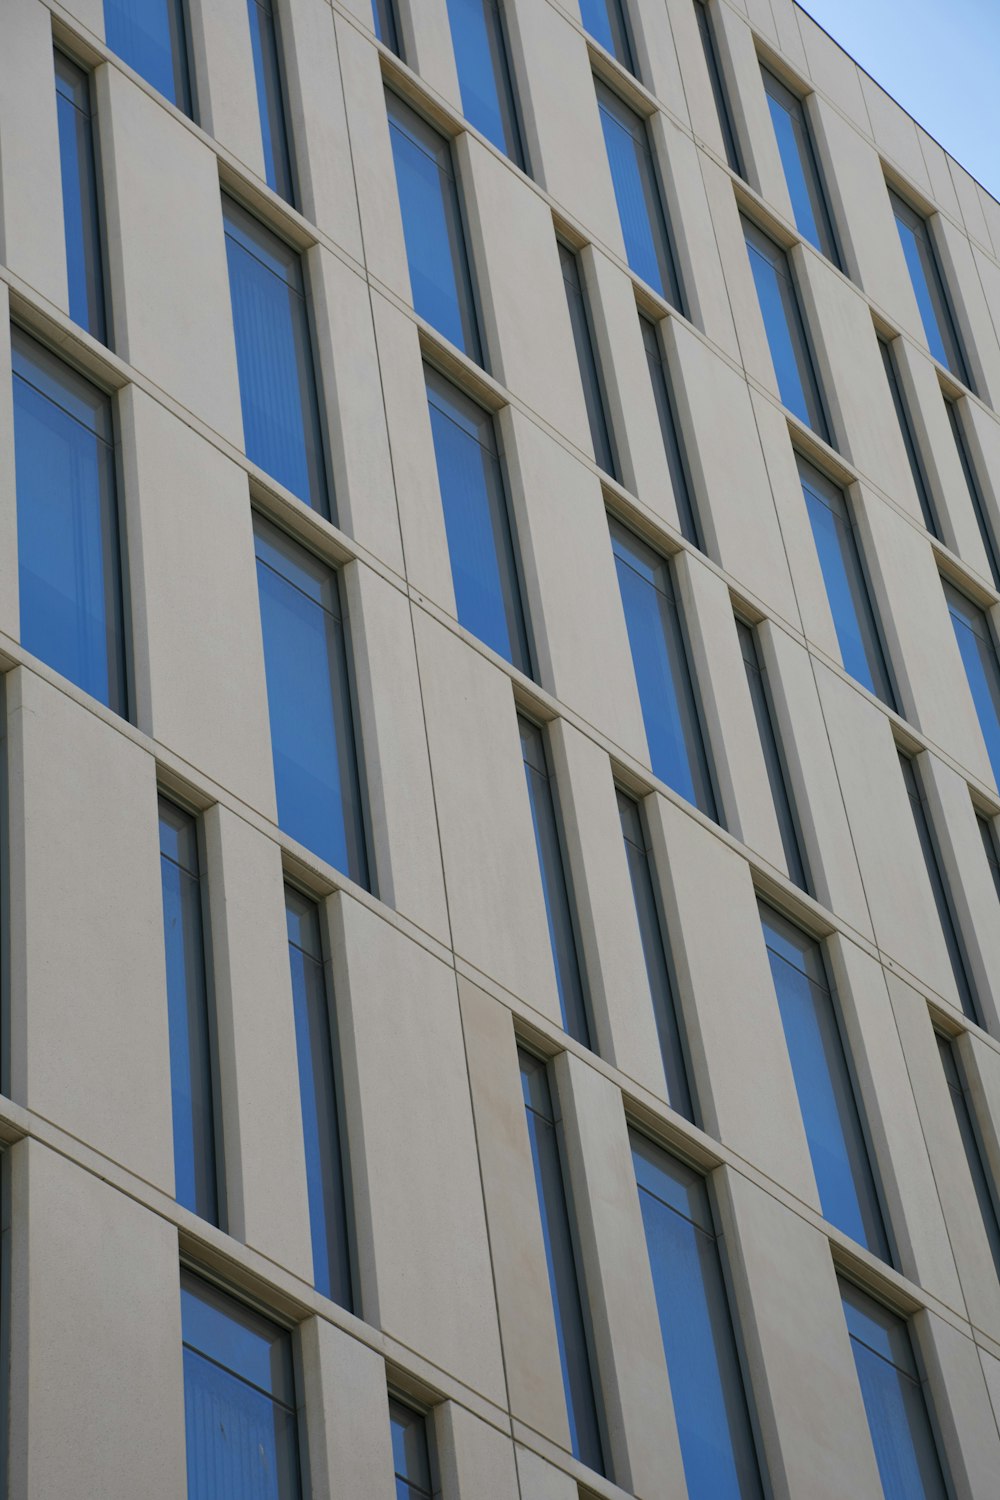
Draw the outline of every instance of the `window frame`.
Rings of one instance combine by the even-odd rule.
[[[733,612],[749,691],[786,865],[786,872],[790,881],[808,895],[814,895],[814,886],[782,736],[779,731],[768,674],[757,626],[738,612]]]
[[[901,248],[920,317],[924,340],[933,360],[970,391],[975,391],[970,374],[968,356],[950,290],[943,274],[933,223],[937,210],[928,215],[917,208],[897,182],[886,175],[886,188]],[[925,318],[921,294],[913,276],[913,263],[903,236],[904,226],[912,238],[926,294],[934,319],[934,331],[944,357],[935,352],[933,340]]]
[[[61,39],[54,39],[53,50],[57,113],[60,90],[60,65],[70,67],[80,74],[87,90],[88,102],[89,167],[93,175],[93,220],[94,290],[99,306],[99,329],[92,328],[89,322],[81,324],[70,314],[72,320],[108,349],[114,350],[114,324],[107,248],[108,242],[101,148],[101,133],[93,71],[81,62],[62,44]],[[63,200],[64,239],[67,244],[67,261],[69,256],[66,228],[66,204]],[[62,165],[62,136],[59,130],[60,178],[64,175]],[[64,95],[73,108],[77,108],[74,102]]]
[[[783,407],[817,438],[828,446],[834,446],[834,436],[827,399],[820,380],[814,348],[803,312],[797,277],[789,251],[740,208],[740,216],[751,276],[773,370],[778,397]],[[781,388],[781,381],[768,319],[765,315],[753,255],[772,272],[802,400],[802,412],[790,404]]]
[[[766,57],[758,56],[765,97],[792,209],[792,218],[798,233],[837,269],[843,271],[843,262],[824,173],[821,168],[807,102],[809,93],[799,95]],[[795,196],[789,176],[789,167],[774,117],[774,108],[782,109],[790,122],[797,162],[810,209],[815,238],[799,220]]]

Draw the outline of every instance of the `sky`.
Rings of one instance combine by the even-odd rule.
[[[934,138],[995,196],[1000,200],[1000,0],[799,0],[803,6]]]

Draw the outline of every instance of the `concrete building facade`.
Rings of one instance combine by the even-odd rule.
[[[0,668],[3,674],[2,1389],[6,1493],[14,1500],[441,1496],[441,1500],[817,1499],[1000,1494],[1000,415],[1000,206],[791,0],[226,0],[4,0],[0,8]]]

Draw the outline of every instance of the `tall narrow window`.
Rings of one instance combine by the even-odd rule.
[[[650,146],[646,122],[600,81],[595,81],[597,100],[628,263],[632,270],[679,310],[685,311],[656,167]]]
[[[613,519],[610,523],[614,557],[649,750],[651,768],[658,777],[713,818],[718,816],[699,711],[692,682],[681,617],[668,562]]]
[[[1000,847],[998,843],[993,817],[978,813],[976,817],[986,859],[998,900],[1000,900]]]
[[[318,1291],[352,1311],[353,1305],[346,1163],[335,1012],[326,982],[319,918],[315,903],[286,885],[285,903],[312,1244],[314,1285]]]
[[[652,861],[641,806],[619,789],[617,797],[624,843],[654,1017],[658,1034],[669,1104],[688,1119],[693,1119],[692,1102],[685,1063],[685,1053],[679,1021]]]
[[[644,348],[681,530],[686,539],[701,549],[702,543],[693,500],[693,492],[685,454],[681,444],[670,383],[656,324],[640,312],[639,318]]]
[[[459,621],[481,640],[527,674],[530,670],[530,660],[511,524],[492,416],[432,369],[425,367],[428,404]]]
[[[1000,1222],[998,1218],[997,1195],[988,1173],[974,1109],[970,1099],[956,1043],[937,1031],[936,1038],[943,1070],[982,1219],[983,1225],[997,1272],[1000,1276]]]
[[[470,268],[462,223],[457,182],[449,142],[392,93],[386,93],[389,125],[414,310],[438,331],[477,362],[483,362]]]
[[[855,529],[845,496],[841,488],[801,457],[797,456],[799,475],[844,667],[853,677],[892,708],[895,701],[879,630],[868,587]]]
[[[755,629],[744,621],[737,619],[736,623],[745,670],[789,878],[805,891],[810,889],[784,758],[775,725],[768,684]]]
[[[222,202],[246,455],[249,459],[319,513],[330,517],[330,499],[301,255],[226,196]]]
[[[924,795],[918,768],[911,758],[899,751],[899,762],[938,915],[962,1009],[972,1020],[979,1021],[979,1012],[969,971],[969,967],[943,871],[938,848]]]
[[[12,328],[12,353],[20,616],[20,639],[25,649],[122,716],[127,716],[126,650],[111,398],[18,329]]]
[[[946,1489],[906,1321],[851,1284],[840,1282],[845,1316],[885,1500],[948,1500]]]
[[[709,1198],[703,1177],[635,1132],[630,1132],[633,1162],[688,1494],[691,1500],[758,1500],[763,1492]]]
[[[193,118],[193,101],[187,29],[184,0],[104,0],[105,37],[108,47],[173,104]]]
[[[197,822],[194,817],[161,796],[159,803],[159,820],[173,1127],[175,1190],[176,1201],[212,1224],[220,1223],[215,1118],[215,1051],[205,946]]]
[[[761,907],[763,932],[823,1215],[849,1236],[886,1261],[891,1259],[877,1188],[836,1012],[819,944],[770,908]]]
[[[427,1422],[423,1414],[394,1398],[390,1398],[389,1407],[395,1481],[395,1500],[433,1500],[432,1455],[428,1439]]]
[[[556,1116],[545,1063],[521,1050],[519,1054],[521,1079],[562,1372],[573,1455],[593,1469],[604,1474],[604,1453],[584,1299],[581,1295],[583,1276],[579,1273],[560,1156],[560,1124]]]
[[[829,442],[829,429],[787,253],[745,217],[743,227],[750,263],[781,400],[785,406],[824,440]]]
[[[263,518],[255,515],[254,526],[265,667],[279,825],[281,829],[360,884],[368,885],[365,832],[345,635],[345,620],[335,573]]]
[[[295,203],[292,165],[285,98],[279,28],[273,0],[247,0],[266,179],[269,186],[289,203]]]
[[[732,115],[723,81],[722,73],[708,0],[693,0],[695,11],[727,160],[730,169],[740,176],[745,176],[733,126]]]
[[[986,506],[968,444],[958,401],[945,395],[945,406],[953,435],[967,490],[986,555],[994,586],[1000,589],[1000,555],[995,537],[987,517]]]
[[[839,259],[825,194],[803,102],[763,64],[760,69],[796,225],[800,233],[834,264],[839,266]]]
[[[291,1334],[195,1275],[181,1271],[181,1294],[188,1500],[217,1500],[224,1495],[254,1496],[254,1500],[302,1500],[297,1413]]]
[[[464,114],[470,123],[519,166],[524,165],[503,15],[499,0],[446,0]]]
[[[970,384],[965,360],[939,266],[928,221],[890,188],[889,195],[903,251],[931,354],[965,385]]]
[[[889,340],[878,335],[878,344],[891,396],[926,528],[934,536],[940,539],[941,533],[931,496],[930,488],[917,446],[914,430],[904,399],[896,362],[895,347],[896,339]]]
[[[376,37],[399,56],[403,56],[399,41],[399,30],[395,7],[395,0],[372,0],[373,25]]]
[[[607,397],[601,369],[596,352],[586,294],[577,255],[560,240],[558,246],[564,284],[596,463],[614,478],[621,479],[608,413]]]
[[[55,66],[63,215],[66,248],[70,317],[103,343],[107,341],[103,253],[94,146],[94,124],[91,97],[91,81],[88,73],[56,49]]]
[[[624,67],[630,72],[635,73],[634,58],[624,0],[580,0],[581,17],[585,30]]]
[[[550,938],[563,1022],[566,1031],[585,1046],[591,1046],[591,1033],[578,933],[560,832],[557,792],[549,765],[543,730],[519,716],[520,737]]]
[[[1000,782],[1000,666],[998,662],[996,645],[986,613],[950,583],[942,581],[957,642],[995,778]]]

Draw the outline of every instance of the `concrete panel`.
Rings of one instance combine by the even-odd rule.
[[[60,0],[61,8],[79,24],[81,28],[90,31],[97,40],[104,41],[104,24],[103,0]]]
[[[216,805],[204,815],[215,993],[228,1230],[238,1239],[312,1283],[312,1256],[296,1048],[279,847],[224,807]]]
[[[103,719],[23,667],[7,675],[8,832],[10,868],[17,873],[10,886],[10,1084],[12,1097],[172,1195],[173,1173],[168,1039],[154,760]]]
[[[777,386],[750,266],[738,209],[729,174],[702,154],[701,166],[735,329],[739,359],[749,374],[777,399]]]
[[[881,154],[892,162],[924,197],[932,195],[932,187],[921,150],[915,121],[900,105],[867,74],[861,71],[860,78],[875,143]]]
[[[8,292],[6,282],[0,282],[0,632],[15,640],[19,638],[19,583],[15,457],[14,446],[13,389]]]
[[[857,66],[852,57],[842,49],[830,35],[803,10],[798,9],[798,19],[809,75],[819,96],[825,94],[858,130],[870,135],[870,124]]]
[[[989,234],[989,239],[986,243],[986,248],[991,249],[994,257],[1000,257],[1000,203],[983,187],[979,184],[979,194],[980,204]]]
[[[161,744],[273,820],[276,816],[251,519],[245,472],[139,388],[127,387],[119,397],[125,494],[130,498],[128,534],[138,724]]]
[[[714,98],[695,6],[682,4],[668,8],[667,16],[674,45],[679,86],[673,94],[664,94],[677,110],[677,101],[683,97],[689,122],[696,141],[709,147],[721,163],[726,161],[725,143]],[[710,11],[715,29],[716,42],[718,26],[714,21],[716,6],[711,6]],[[720,73],[722,69],[722,59],[719,55]],[[717,44],[717,55],[722,51]]]
[[[529,1138],[525,1118],[512,1019],[508,1009],[462,978],[458,981],[466,1055],[476,1127],[482,1188],[490,1237],[492,1267],[502,1340],[510,1412],[563,1448],[569,1448],[569,1428]]]
[[[301,1324],[298,1333],[303,1381],[302,1400],[308,1416],[306,1427],[312,1500],[369,1500],[373,1494],[390,1494],[393,1486],[393,1464],[385,1364],[380,1355],[339,1328],[315,1316]]]
[[[610,1450],[610,1467],[619,1486],[637,1495],[680,1499],[685,1493],[680,1447],[669,1394],[669,1383],[620,1089],[577,1058],[563,1053],[554,1064],[564,1127],[563,1139],[573,1200]]]
[[[456,953],[535,1006],[558,1024],[560,1012],[524,772],[509,679],[451,632],[418,611],[414,615],[418,664],[421,674],[453,942]]]
[[[990,325],[985,331],[989,350],[993,351],[993,339],[1000,339],[1000,267],[995,259],[974,244],[971,248],[974,266],[979,282],[978,292],[974,290],[974,297],[978,310],[984,308]]]
[[[768,1473],[775,1496],[838,1500],[846,1493],[877,1496],[881,1490],[827,1237],[735,1171],[720,1169],[715,1175],[722,1233],[720,1249],[727,1252],[756,1414],[760,1424]]]
[[[637,75],[648,89],[659,99],[668,103],[670,108],[685,124],[689,124],[683,71],[674,36],[677,26],[677,16],[668,11],[666,26],[664,22],[664,7],[659,0],[632,0],[629,15]]]
[[[105,170],[109,279],[115,314],[115,339],[118,352],[170,395],[236,446],[242,446],[242,424],[216,158],[189,129],[116,69],[106,68],[97,73],[98,103],[104,117],[101,136]]]
[[[363,1308],[367,1321],[498,1404],[505,1402],[505,1382],[460,1015],[453,972],[364,907],[342,894],[331,902],[334,980],[344,1061],[344,1091],[357,1211],[357,1237]]]
[[[917,133],[932,189],[932,197],[937,207],[962,222],[962,213],[947,154],[937,141],[918,125]]]
[[[515,1445],[515,1454],[522,1498],[533,1500],[579,1500],[580,1492],[576,1481],[568,1474],[556,1468],[535,1452],[520,1445]]]
[[[1000,1469],[1000,1439],[976,1343],[950,1323],[927,1311],[914,1319],[914,1328],[927,1370],[929,1395],[938,1423],[944,1466],[958,1495],[967,1500],[989,1495],[996,1486],[996,1477]]]
[[[3,19],[3,47],[0,56],[0,135],[3,141],[3,171],[0,177],[0,257],[5,265],[64,313],[68,313],[68,290],[60,181],[60,161],[52,45],[51,12],[40,0],[8,0]],[[39,193],[39,183],[52,185],[50,191]]]
[[[245,0],[211,0],[188,8],[189,35],[194,67],[198,122],[222,147],[233,154],[255,177],[264,178],[264,159],[252,45]]]
[[[791,205],[761,77],[755,37],[749,26],[725,3],[716,3],[713,11],[722,67],[728,78],[728,96],[736,130],[740,138],[743,161],[752,185],[770,205],[786,218],[791,219]],[[777,46],[771,16],[758,16],[751,8],[750,21],[772,46]],[[769,10],[768,0],[754,0],[754,8],[761,12]]]
[[[402,7],[401,22],[403,51],[409,65],[425,84],[458,113],[462,113],[461,94],[451,37],[447,0],[420,0],[419,4]]]
[[[950,300],[969,369],[970,380],[980,398],[995,408],[1000,404],[1000,344],[983,289],[979,264],[989,266],[991,274],[996,275],[995,268],[944,215],[937,215],[933,221],[934,244],[940,260],[942,276],[950,294]]]
[[[963,223],[969,236],[985,249],[991,250],[990,235],[982,200],[982,190],[974,177],[958,162],[948,157],[942,150],[941,154],[949,168],[958,207],[955,217]],[[947,199],[941,205],[947,208]]]
[[[24,1500],[77,1500],[82,1494],[128,1500],[139,1491],[150,1500],[174,1500],[185,1488],[183,1379],[176,1231],[169,1223],[36,1141],[24,1140],[9,1152],[12,1202],[11,1253],[11,1341],[19,1374],[9,1383],[10,1493]]]
[[[770,0],[777,35],[778,45],[783,55],[796,70],[802,73],[807,72],[807,62],[798,24],[800,10],[793,0]]]
[[[490,1496],[490,1500],[520,1500],[513,1443],[507,1435],[475,1416],[465,1408],[449,1400],[434,1409],[434,1425],[442,1492],[446,1495]]]
[[[443,941],[448,939],[448,919],[409,602],[405,595],[359,563],[342,570],[349,610],[359,722],[371,824],[379,898]]]

